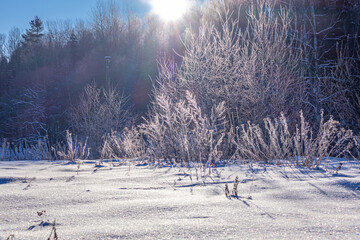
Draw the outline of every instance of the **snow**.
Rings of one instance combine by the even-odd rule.
[[[339,160],[333,160],[326,165],[326,170],[316,170],[290,166],[282,166],[255,164],[235,164],[217,167],[211,177],[206,178],[205,186],[201,178],[196,178],[194,168],[190,179],[188,168],[170,167],[155,168],[149,165],[130,166],[123,165],[111,168],[106,162],[103,167],[96,167],[92,161],[85,161],[77,174],[77,165],[64,162],[38,161],[0,161],[0,239],[6,239],[10,234],[14,234],[16,239],[48,239],[52,228],[52,223],[56,218],[56,229],[59,239],[249,239],[360,239],[360,162],[345,162],[338,174],[334,172]],[[239,199],[234,198],[230,200],[225,197],[224,187],[227,182],[231,192],[235,176],[239,176]],[[36,212],[47,211],[42,219]]]

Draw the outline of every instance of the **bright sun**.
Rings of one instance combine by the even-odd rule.
[[[150,3],[152,7],[152,12],[158,15],[165,21],[175,21],[182,17],[186,11],[190,8],[191,4],[190,0],[151,0]]]

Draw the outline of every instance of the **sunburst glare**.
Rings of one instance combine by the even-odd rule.
[[[152,12],[155,14],[159,15],[164,21],[175,21],[182,17],[187,10],[191,7],[191,1],[189,0],[151,0],[150,3],[152,8]]]

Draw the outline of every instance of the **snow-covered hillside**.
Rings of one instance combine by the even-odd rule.
[[[0,162],[0,239],[5,239],[12,234],[18,239],[47,239],[52,231],[52,223],[56,218],[56,231],[59,239],[223,239],[360,239],[360,163],[346,161],[337,175],[334,171],[338,163],[329,164],[327,170],[312,170],[287,166],[259,165],[233,165],[216,168],[213,174],[204,181],[196,178],[195,169],[191,170],[192,178],[187,169],[165,167],[157,168],[147,165],[129,166],[124,165],[111,168],[106,162],[103,167],[95,167],[93,162],[88,161],[81,165],[77,175],[77,165],[64,162],[32,161],[19,161],[15,162]],[[227,182],[231,192],[235,176],[239,177],[239,198],[226,199],[224,191]],[[40,217],[42,210],[47,211]]]

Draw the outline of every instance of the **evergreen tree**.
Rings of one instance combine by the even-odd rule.
[[[22,68],[27,70],[27,71],[36,69],[44,64],[44,48],[42,48],[42,39],[44,35],[44,28],[43,24],[41,20],[38,16],[34,16],[36,17],[30,21],[30,29],[26,29],[26,33],[21,35],[23,39],[22,44],[22,53],[21,51],[22,59]],[[38,81],[38,74],[36,71],[36,78]]]
[[[22,35],[23,39],[24,39],[23,43],[25,46],[34,44],[38,44],[40,40],[44,35],[43,31],[44,29],[43,23],[42,23],[41,19],[37,16],[36,15],[34,19],[30,21],[30,29],[27,29],[25,34]]]

